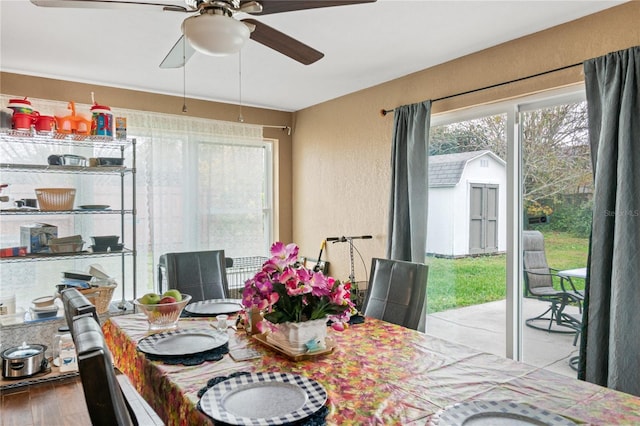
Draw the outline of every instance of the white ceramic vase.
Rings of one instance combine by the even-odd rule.
[[[306,352],[311,348],[319,349],[326,347],[327,327],[327,318],[320,319],[302,322],[288,322],[275,324],[276,330],[267,335],[267,341],[280,347],[292,353],[298,354]]]

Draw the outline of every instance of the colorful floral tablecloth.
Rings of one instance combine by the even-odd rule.
[[[241,332],[229,329],[229,348],[249,346],[257,349],[264,355],[260,359],[236,362],[226,354],[222,360],[194,366],[166,365],[159,361],[149,361],[136,348],[137,342],[148,334],[146,318],[140,314],[111,317],[104,325],[103,329],[116,366],[129,377],[140,393],[168,425],[189,425],[212,424],[212,420],[197,409],[198,392],[211,378],[240,371],[256,372],[281,371],[304,375],[321,383],[329,394],[327,423],[331,425],[392,425],[427,424],[445,407],[468,400],[489,400],[525,403],[563,415],[578,423],[607,425],[640,424],[640,398],[570,378],[532,366],[478,351],[471,348],[371,318],[342,332],[329,330],[329,334],[336,344],[336,349],[330,354],[309,360],[291,361]],[[182,328],[200,328],[212,321],[206,318],[183,318],[178,325]]]

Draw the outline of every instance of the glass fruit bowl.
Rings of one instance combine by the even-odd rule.
[[[164,330],[177,328],[179,318],[184,308],[191,301],[191,296],[187,294],[181,294],[182,300],[174,302],[152,304],[148,303],[143,303],[146,295],[133,301],[136,307],[147,316],[150,330]]]

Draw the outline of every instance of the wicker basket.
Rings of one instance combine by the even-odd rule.
[[[111,301],[116,285],[109,285],[107,286],[101,286],[93,287],[86,289],[78,289],[90,302],[96,306],[96,310],[98,314],[106,313],[109,309],[109,305]]]
[[[38,202],[39,209],[45,211],[59,211],[72,210],[73,208],[75,198],[76,190],[75,188],[37,188],[35,191]]]

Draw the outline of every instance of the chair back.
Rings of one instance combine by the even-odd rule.
[[[75,342],[75,337],[73,329],[73,318],[80,315],[90,315],[99,325],[99,318],[95,306],[84,295],[74,288],[70,288],[62,291],[61,296],[63,303],[65,314],[65,320]]]
[[[132,418],[117,380],[111,356],[99,324],[91,316],[83,315],[74,318],[73,323],[74,328],[76,349],[78,356],[78,366],[86,402],[91,421],[94,426],[105,425],[115,425],[124,426],[136,424]]]
[[[533,294],[545,288],[553,288],[552,276],[550,272],[545,253],[544,238],[543,234],[539,231],[531,230],[523,231],[523,263],[525,284],[527,291]]]
[[[371,273],[363,307],[365,316],[369,316],[416,330],[424,331],[424,318],[426,314],[426,295],[428,268],[425,264],[395,260],[372,258]]]
[[[226,270],[227,261],[223,250],[169,253],[161,256],[159,262],[159,291],[162,292],[168,289],[177,289],[181,292],[192,296],[192,302],[213,299],[228,298],[229,291]],[[166,280],[166,288],[163,287]]]

